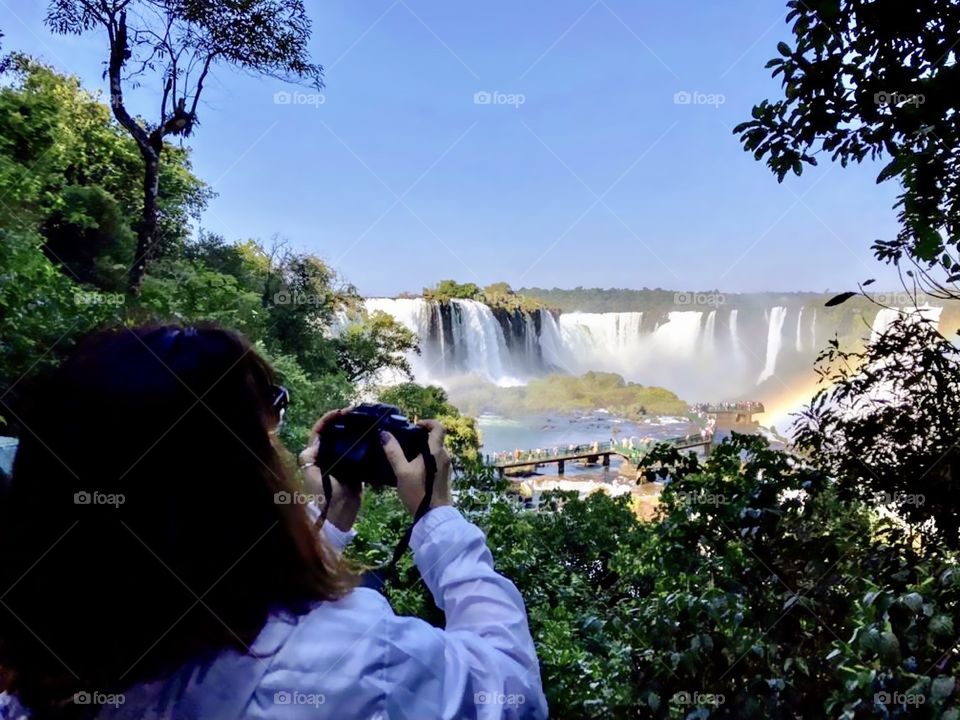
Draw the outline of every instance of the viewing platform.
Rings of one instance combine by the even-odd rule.
[[[732,430],[745,431],[759,426],[752,416],[764,413],[765,409],[762,403],[754,401],[741,401],[725,403],[705,403],[692,406],[692,410],[702,414],[714,416],[715,421],[703,430],[683,436],[668,438],[652,438],[597,442],[563,447],[498,453],[486,458],[487,464],[497,469],[501,478],[507,470],[556,463],[558,467],[558,474],[563,475],[567,461],[585,461],[589,463],[599,463],[604,467],[609,467],[611,454],[619,456],[638,467],[646,455],[658,444],[667,444],[679,450],[696,449],[701,448],[705,454],[709,454],[717,432],[721,430],[721,438]]]
[[[637,442],[632,440],[600,442],[557,448],[508,453],[499,453],[486,459],[488,464],[496,468],[501,478],[508,469],[556,463],[558,467],[558,474],[564,474],[566,461],[584,460],[589,463],[601,463],[604,468],[610,466],[610,455],[617,455],[634,464],[639,465],[643,458],[657,445],[663,443],[669,444],[679,450],[701,448],[708,454],[712,441],[712,435],[708,432],[704,431],[679,437],[660,439],[652,438]]]
[[[760,425],[753,417],[765,413],[765,408],[762,403],[753,401],[736,402],[693,405],[693,410],[713,417],[713,429],[716,442],[721,442],[733,432],[747,433],[756,432]]]
[[[726,424],[737,425],[748,425],[753,423],[753,415],[762,414],[766,411],[763,403],[754,401],[744,401],[740,402],[718,403],[708,403],[693,405],[691,409],[702,413],[717,416],[718,425],[722,419]]]

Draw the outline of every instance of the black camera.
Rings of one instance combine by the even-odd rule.
[[[329,474],[345,485],[356,487],[363,483],[370,485],[397,486],[397,480],[383,450],[380,438],[380,431],[389,432],[397,439],[407,460],[411,461],[423,452],[429,452],[427,443],[428,429],[410,422],[397,407],[385,404],[360,404],[349,413],[339,416],[326,426],[320,436],[319,450],[316,463],[324,474]]]

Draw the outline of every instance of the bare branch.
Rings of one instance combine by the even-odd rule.
[[[191,121],[195,120],[198,105],[203,88],[204,82],[216,54],[209,54],[204,63],[203,69],[198,79],[190,111]]]
[[[128,55],[126,16],[125,11],[121,10],[119,15],[109,15],[107,27],[110,40],[110,55],[108,67],[108,73],[110,88],[110,102],[113,113],[118,122],[130,133],[143,153],[152,151],[146,131],[132,118],[126,109],[124,103],[122,80],[122,71]]]

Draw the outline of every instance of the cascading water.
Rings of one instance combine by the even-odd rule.
[[[558,323],[552,312],[542,309],[538,311],[541,329],[539,341],[543,362],[547,368],[565,372],[568,364],[567,352],[564,346],[561,331]]]
[[[913,317],[917,319],[938,323],[942,314],[943,308],[926,305],[918,307],[889,308],[884,307],[879,310],[872,324],[870,342],[874,343],[884,334],[888,331],[898,317],[903,314],[907,314],[909,318]]]
[[[558,320],[563,344],[568,350],[571,362],[583,370],[589,366],[593,369],[609,369],[611,360],[640,350],[642,319],[642,313],[575,313],[562,314]]]
[[[453,311],[458,320],[454,324],[454,352],[463,359],[461,366],[466,373],[483,375],[498,383],[511,384],[504,371],[504,367],[508,356],[505,337],[501,328],[489,307],[475,300],[452,300]]]
[[[800,307],[798,314],[797,320],[796,335],[796,344],[795,346],[797,354],[802,352],[802,327],[803,311],[803,307]]]
[[[509,352],[503,330],[488,305],[472,300],[453,300],[446,309],[439,303],[418,298],[405,298],[395,299],[371,298],[364,301],[367,312],[383,311],[390,315],[421,338],[422,352],[409,358],[416,377],[425,381],[439,381],[452,373],[476,374],[496,384],[505,385],[519,384],[521,380],[512,374],[513,358]]]
[[[871,330],[871,336],[870,340],[871,344],[876,342],[890,327],[900,314],[901,310],[894,308],[881,308],[874,319]]]
[[[713,354],[716,349],[716,327],[717,311],[715,310],[708,314],[704,331],[703,352],[709,354]]]
[[[776,371],[777,360],[782,346],[782,333],[786,315],[786,307],[778,306],[772,309],[769,314],[766,356],[764,367],[757,381],[758,386],[773,376]]]
[[[730,339],[732,352],[737,359],[742,360],[743,353],[738,332],[738,320],[739,312],[736,308],[730,311],[729,321]]]
[[[463,376],[504,385],[514,385],[550,373],[581,374],[588,371],[615,372],[629,381],[668,388],[693,401],[753,396],[756,386],[776,375],[812,368],[818,334],[833,334],[835,325],[799,305],[769,307],[744,305],[729,310],[721,306],[704,311],[585,313],[556,313],[543,309],[532,312],[494,308],[473,300],[456,300],[446,303],[411,298],[366,300],[366,310],[386,312],[420,337],[421,353],[409,357],[417,381],[450,386]],[[873,332],[882,332],[896,315],[896,310],[878,313]],[[941,308],[930,308],[927,312],[939,314]],[[826,321],[826,330],[817,326]],[[795,328],[792,313],[797,312]]]

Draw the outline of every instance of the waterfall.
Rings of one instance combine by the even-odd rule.
[[[492,382],[503,385],[519,384],[520,380],[507,371],[512,365],[503,331],[489,307],[482,303],[470,300],[453,300],[448,308],[449,314],[446,318],[440,303],[427,301],[420,298],[406,299],[369,298],[365,300],[365,309],[369,312],[382,311],[394,317],[400,324],[414,332],[421,340],[421,355],[411,354],[409,358],[415,377],[425,382],[441,381],[453,367],[464,373],[475,373]]]
[[[505,375],[505,362],[508,356],[506,342],[502,329],[488,306],[477,301],[456,299],[451,302],[458,320],[454,325],[453,351],[456,357],[461,358],[461,368],[468,373],[482,375],[499,384],[518,384],[516,380]]]
[[[906,312],[911,314],[910,321],[925,320],[935,323],[939,323],[943,308],[928,305],[916,307],[888,308],[881,308],[875,317],[872,325],[870,343],[874,343],[888,331],[898,317]]]
[[[801,354],[802,350],[802,329],[803,307],[801,306],[798,313],[796,332],[796,352]]]
[[[431,306],[426,300],[419,298],[408,299],[404,298],[398,299],[370,298],[365,300],[365,309],[371,313],[380,311],[392,316],[405,327],[421,336],[425,335],[429,327]]]
[[[890,327],[900,314],[900,310],[896,308],[881,308],[876,315],[872,324],[870,343],[875,343]]]
[[[700,344],[703,312],[669,312],[666,322],[659,325],[651,334],[642,333],[642,313],[565,313],[560,316],[559,325],[563,344],[578,366],[585,370],[603,370],[634,375],[631,370],[636,368],[648,357],[670,358],[675,361],[694,357]]]
[[[797,304],[796,328],[792,316],[787,323],[787,307],[742,303],[737,308],[669,311],[670,305],[654,306],[644,312],[558,313],[542,309],[531,312],[493,308],[473,300],[455,300],[443,303],[415,298],[392,299],[374,298],[366,300],[366,310],[386,312],[419,336],[421,353],[411,353],[408,358],[417,382],[451,387],[462,379],[469,384],[478,380],[503,385],[521,384],[550,373],[580,374],[590,371],[618,373],[627,381],[667,388],[692,401],[746,397],[756,392],[755,387],[788,368],[810,367],[810,353],[817,348],[817,335],[833,334],[839,321],[829,314],[819,318],[815,307],[809,310]],[[889,326],[898,310],[880,311],[872,324],[874,338]],[[334,325],[346,327],[352,320],[347,312]],[[924,310],[933,319],[942,309],[935,307]],[[717,328],[726,321],[729,328]]]
[[[786,316],[786,307],[778,306],[773,308],[769,315],[766,357],[764,367],[757,381],[758,386],[775,374],[777,361],[782,343],[782,332]]]
[[[733,351],[735,358],[742,359],[743,353],[738,332],[738,315],[739,311],[736,309],[732,309],[730,313],[729,322],[730,338]]]
[[[541,358],[540,346],[538,342],[538,337],[537,324],[533,314],[525,312],[524,317],[524,345],[525,357],[524,370],[535,370],[537,365]]]
[[[685,312],[669,312],[667,323],[661,325],[652,333],[652,340],[656,349],[664,351],[664,356],[676,359],[689,359],[695,357],[700,337],[700,329],[703,313],[699,312],[683,311]]]
[[[704,331],[703,346],[704,353],[711,355],[715,353],[716,347],[716,323],[717,311],[713,310],[708,314]]]
[[[609,360],[611,353],[622,353],[630,351],[638,351],[641,337],[642,313],[583,313],[575,312],[562,314],[559,320],[559,326],[564,344],[569,347],[577,358],[596,360]]]
[[[567,371],[568,362],[559,325],[556,319],[551,312],[541,309],[539,313],[541,331],[539,341],[543,361],[548,368],[563,371]]]

